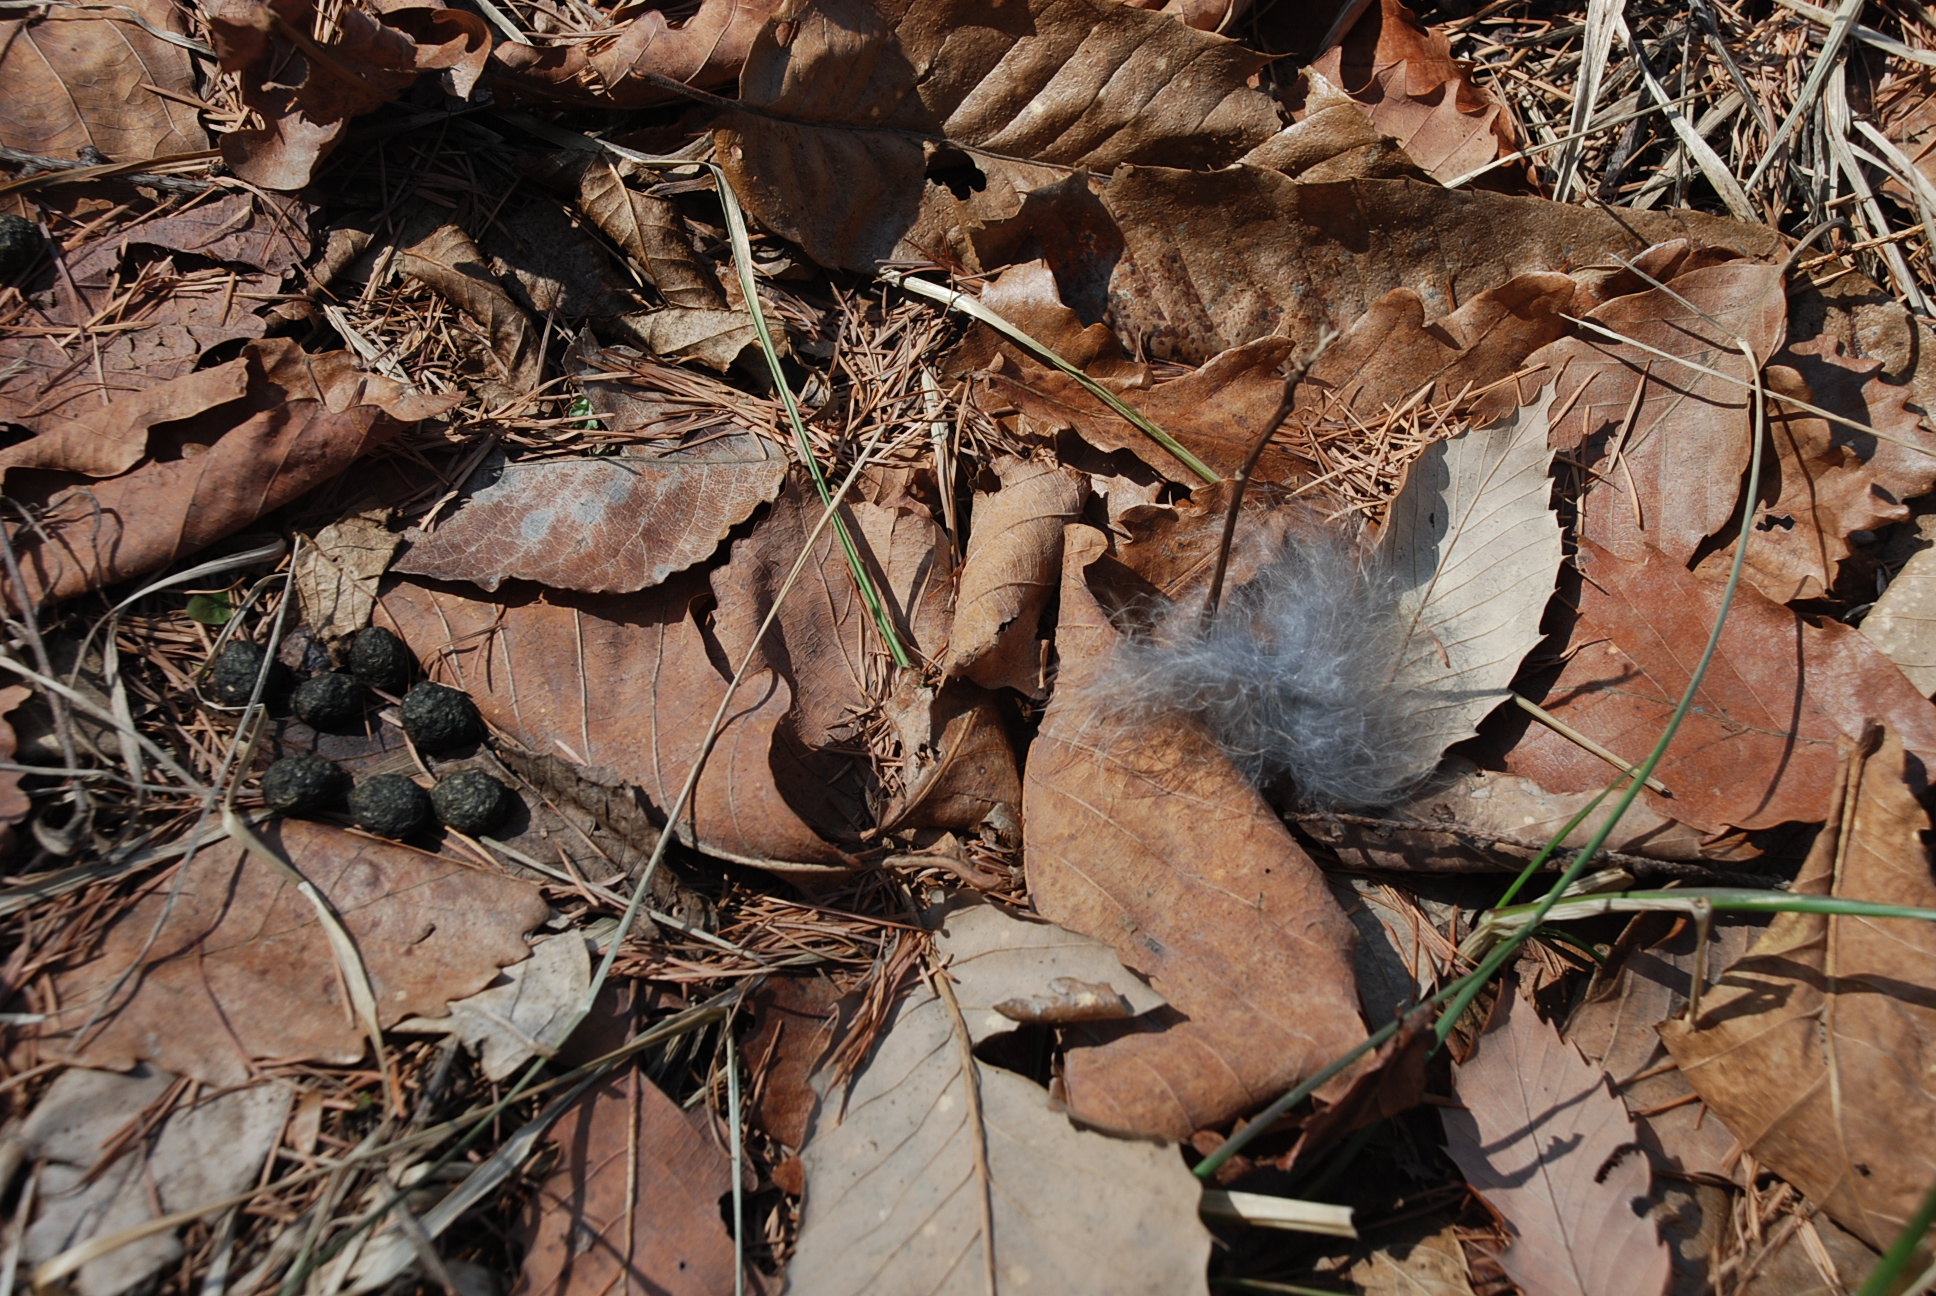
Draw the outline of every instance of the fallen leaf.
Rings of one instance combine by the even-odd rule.
[[[350,636],[370,624],[381,579],[388,568],[402,537],[388,527],[389,508],[378,508],[347,515],[325,526],[299,550],[292,561],[296,588],[305,623],[322,640],[335,640]]]
[[[20,783],[22,775],[19,771],[2,771],[0,775],[0,860],[11,854],[15,838],[13,826],[30,814],[32,805]],[[16,724],[4,722],[24,703],[34,696],[33,690],[24,685],[9,685],[0,689],[0,762],[12,762],[22,759],[18,754],[19,742]]]
[[[604,1079],[561,1116],[549,1139],[560,1159],[527,1207],[520,1230],[527,1253],[512,1296],[718,1296],[734,1287],[735,1250],[721,1215],[720,1199],[732,1190],[732,1167],[709,1125],[713,1117],[705,1106],[686,1113],[635,1066]]]
[[[1473,79],[1470,66],[1452,58],[1446,36],[1420,25],[1414,12],[1399,0],[1383,0],[1371,6],[1343,40],[1310,66],[1357,101],[1378,131],[1397,140],[1411,158],[1435,179],[1449,183],[1519,148],[1503,105]]]
[[[786,459],[756,435],[743,433],[664,453],[510,462],[494,455],[465,483],[461,505],[426,538],[416,541],[394,567],[400,572],[447,580],[464,580],[493,591],[507,578],[530,580],[558,589],[627,593],[647,588],[710,557],[733,528],[778,495],[786,476]]]
[[[58,476],[8,486],[14,497],[44,510],[35,538],[16,539],[28,597],[36,601],[59,600],[158,569],[241,529],[340,472],[369,450],[418,420],[442,414],[460,398],[422,396],[388,379],[361,372],[347,352],[305,353],[291,340],[252,342],[243,353],[248,379],[246,395],[166,426],[165,440],[151,430],[150,461],[119,477],[82,487]],[[179,390],[202,391],[207,379],[190,374]]]
[[[1936,968],[1936,929],[1921,921],[1782,913],[1704,1000],[1697,1020],[1667,1019],[1659,1032],[1689,1081],[1760,1163],[1783,1177],[1845,1227],[1879,1250],[1892,1243],[1936,1177],[1936,1094],[1931,1094],[1927,1041],[1936,1037],[1936,1016],[1923,990]],[[1936,907],[1936,887],[1921,836],[1930,821],[1904,781],[1906,758],[1900,738],[1888,730],[1873,752],[1845,743],[1845,772],[1833,781],[1828,819],[1791,891],[1926,908]]]
[[[131,162],[206,149],[208,140],[192,107],[180,100],[196,94],[195,71],[187,50],[152,33],[130,18],[137,16],[153,29],[185,36],[188,30],[179,11],[165,0],[128,0],[129,16],[58,8],[29,17],[0,21],[0,83],[7,91],[0,103],[0,145],[46,158],[72,159],[84,148],[95,148],[110,162]]]
[[[1058,648],[1062,664],[1057,689],[1024,771],[1025,858],[1034,905],[1053,922],[1107,942],[1172,1005],[1119,1027],[1083,1029],[1068,1039],[1065,1079],[1070,1109],[1088,1123],[1178,1138],[1216,1126],[1277,1096],[1363,1039],[1352,969],[1353,932],[1318,871],[1270,808],[1199,728],[1180,721],[1113,741],[1096,713],[1111,700],[1084,695],[1082,680],[1095,671],[1117,638],[1083,576],[1105,547],[1100,532],[1075,525],[1065,541]]]
[[[490,27],[476,14],[434,5],[391,7],[378,18],[356,8],[332,13],[333,35],[325,41],[313,40],[313,0],[271,6],[263,0],[214,0],[205,13],[222,71],[237,74],[243,104],[261,116],[262,126],[229,131],[220,141],[224,159],[238,176],[263,188],[293,192],[309,183],[322,161],[340,141],[352,118],[401,96],[425,70],[441,71],[446,92],[467,100],[489,56]]]
[[[1629,1152],[1635,1133],[1624,1106],[1608,1091],[1605,1073],[1590,1064],[1508,986],[1472,1058],[1454,1069],[1454,1093],[1461,1105],[1441,1110],[1450,1153],[1471,1186],[1505,1219],[1514,1239],[1498,1262],[1522,1291],[1548,1296],[1660,1296],[1671,1272],[1669,1251],[1656,1237],[1653,1223],[1635,1211],[1633,1202],[1647,1196],[1650,1177],[1646,1158]]]
[[[1778,254],[1770,229],[1692,213],[1621,212],[1620,220],[1597,210],[1533,198],[1438,188],[1404,180],[1295,181],[1273,170],[1243,165],[1210,172],[1134,165],[1120,169],[1096,195],[1112,229],[1082,230],[1092,253],[1079,244],[1064,262],[1050,256],[1061,284],[1101,281],[1112,327],[1120,336],[1138,338],[1149,357],[1197,365],[1217,353],[1271,334],[1285,336],[1302,355],[1327,328],[1346,329],[1393,288],[1409,288],[1419,296],[1429,317],[1449,315],[1470,298],[1523,274],[1572,270],[1640,252],[1634,232],[1652,244],[1682,237],[1699,246],[1718,245],[1748,255]]]
[[[1472,1296],[1465,1255],[1455,1226],[1430,1218],[1422,1224],[1406,1228],[1404,1239],[1385,1242],[1363,1259],[1354,1263],[1345,1274],[1364,1296]]]
[[[583,320],[595,320],[603,328],[623,327],[623,321],[645,311],[647,303],[634,278],[618,264],[580,212],[554,198],[526,190],[500,207],[496,218],[483,229],[478,243],[496,280],[532,319],[553,321],[554,326],[574,325]]]
[[[1002,481],[999,491],[979,494],[956,595],[957,609],[950,643],[949,674],[966,677],[987,688],[1013,687],[1034,697],[1042,693],[1038,621],[1061,574],[1064,527],[1079,515],[1086,492],[1086,479],[1074,470],[1044,462],[1002,457],[991,465]]]
[[[576,1015],[590,986],[591,964],[585,938],[574,930],[536,941],[528,959],[502,969],[496,981],[470,996],[450,1002],[448,1014],[408,1018],[395,1026],[398,1031],[448,1036],[463,1043],[478,1058],[481,1071],[489,1080],[502,1082],[535,1056],[550,1056],[576,1022]]]
[[[430,663],[431,678],[470,692],[486,720],[534,753],[567,755],[575,765],[603,766],[644,795],[660,823],[682,787],[726,686],[688,606],[705,588],[696,577],[684,577],[635,595],[575,595],[523,587],[486,598],[455,587],[401,580],[382,593],[375,620],[412,645],[443,649]],[[857,832],[844,790],[829,786],[779,734],[792,706],[785,679],[761,672],[748,678],[737,695],[678,831],[683,839],[711,853],[785,873],[816,875],[846,871],[846,857],[808,824]]]
[[[149,431],[157,424],[190,418],[246,395],[250,379],[249,363],[237,359],[165,384],[130,393],[115,402],[86,409],[73,421],[0,451],[0,479],[11,470],[38,469],[74,473],[93,478],[115,477],[130,470],[148,454]]]
[[[669,306],[700,310],[723,310],[728,303],[711,268],[698,260],[675,204],[628,188],[615,159],[600,158],[583,162],[576,184],[577,204],[584,214],[635,262]],[[756,12],[756,6],[741,5],[740,13]]]
[[[1562,555],[1560,524],[1550,508],[1548,420],[1551,393],[1535,404],[1517,409],[1512,418],[1432,444],[1410,465],[1372,557],[1373,566],[1396,581],[1400,633],[1392,656],[1394,686],[1413,690],[1419,705],[1410,725],[1434,764],[1448,746],[1476,734],[1479,722],[1504,699],[1525,655],[1540,641],[1540,618],[1553,593]]]
[[[73,1247],[148,1223],[165,1214],[196,1209],[245,1190],[264,1173],[295,1098],[295,1085],[279,1080],[221,1092],[186,1106],[177,1105],[131,1146],[111,1155],[126,1129],[145,1128],[144,1113],[178,1084],[175,1076],[143,1066],[126,1075],[74,1067],[59,1074],[14,1135],[30,1159],[45,1161],[35,1186],[35,1216],[20,1242],[22,1260],[35,1267]],[[119,1296],[179,1262],[185,1251],[175,1229],[150,1234],[82,1265],[71,1282],[79,1296]]]
[[[983,905],[966,905],[948,912],[935,941],[959,1005],[959,1019],[934,989],[918,985],[896,1005],[886,1029],[844,1093],[829,1093],[816,1111],[803,1154],[807,1178],[800,1236],[787,1276],[791,1294],[984,1291],[984,1247],[993,1247],[992,1266],[1003,1285],[1169,1296],[1203,1290],[1210,1238],[1196,1216],[1201,1189],[1172,1148],[1078,1129],[1038,1085],[1004,1070],[964,1059],[968,1044],[1014,1028],[994,1004],[1042,991],[1059,974],[1103,983],[1141,1005],[1161,1003],[1099,943]],[[982,1232],[982,1201],[993,1211],[993,1240]],[[977,1144],[986,1149],[987,1181],[977,1173]]]
[[[1529,360],[1557,376],[1555,407],[1565,411],[1551,431],[1554,447],[1572,452],[1593,441],[1584,458],[1596,475],[1581,504],[1583,533],[1627,560],[1639,560],[1647,546],[1688,565],[1705,540],[1728,527],[1740,502],[1741,478],[1747,467],[1753,432],[1748,362],[1735,339],[1744,340],[1759,359],[1769,357],[1782,339],[1787,307],[1779,268],[1742,260],[1686,270],[1659,287],[1618,297],[1593,310],[1586,318],[1636,343],[1620,343],[1589,329],[1555,343]],[[1642,348],[1665,352],[1725,376],[1710,377]]]
[[[489,340],[496,371],[483,385],[511,400],[528,396],[540,383],[544,362],[538,329],[491,273],[483,254],[459,226],[445,223],[399,250],[395,262],[400,271],[428,285],[482,327]]]
[[[705,0],[676,28],[661,10],[618,6],[631,11],[628,21],[596,42],[543,46],[500,41],[493,52],[493,78],[531,95],[601,109],[626,109],[677,101],[678,95],[647,78],[655,76],[698,87],[728,86],[739,74],[751,42],[777,5],[771,0]]]
[[[1307,69],[1289,96],[1295,120],[1276,135],[1255,147],[1240,160],[1246,164],[1275,170],[1299,179],[1324,182],[1361,178],[1410,178],[1423,181],[1431,179],[1401,147],[1375,126],[1361,105],[1326,78]]]
[[[793,727],[799,740],[813,750],[852,744],[863,717],[889,689],[884,677],[890,665],[872,616],[861,599],[843,550],[831,525],[823,531],[795,589],[780,606],[774,629],[759,645],[760,660],[787,682],[793,697]],[[840,514],[905,646],[927,657],[940,652],[948,637],[953,548],[945,532],[933,519],[911,512],[855,501],[843,505]],[[751,533],[733,544],[731,560],[710,575],[717,602],[712,628],[735,669],[748,651],[825,508],[803,471],[795,470],[767,517]]]
[[[113,236],[89,242],[68,267],[79,279],[89,279],[97,273],[96,259],[119,261],[126,246],[156,247],[280,275],[309,255],[313,248],[309,227],[312,206],[299,198],[263,193],[216,191],[210,200],[115,227]]]
[[[783,1145],[796,1150],[804,1145],[813,1107],[819,1098],[809,1083],[833,1041],[842,994],[826,976],[771,976],[748,994],[747,1003],[753,1027],[741,1049],[750,1063],[755,1086],[749,1109],[758,1126]]]
[[[1787,346],[1763,371],[1770,396],[1797,396],[1880,434],[1875,437],[1770,399],[1766,423],[1776,452],[1775,464],[1764,466],[1760,514],[1745,570],[1758,589],[1779,603],[1827,596],[1836,584],[1842,562],[1852,555],[1851,533],[1877,531],[1910,517],[1907,501],[1936,486],[1936,442],[1907,403],[1911,389],[1878,379],[1879,360],[1846,360],[1833,340],[1819,336]],[[1717,577],[1731,565],[1734,544],[1708,550],[1694,570]]]
[[[1269,60],[1224,38],[1191,30],[1163,16],[1097,0],[1028,0],[1012,11],[978,14],[973,24],[939,0],[836,0],[803,20],[765,26],[752,44],[741,79],[741,100],[750,110],[722,117],[716,136],[721,163],[748,210],[823,266],[872,272],[880,259],[942,260],[980,269],[979,244],[1015,240],[999,226],[1023,219],[1031,191],[1067,179],[1069,167],[1104,174],[1125,161],[1216,168],[1277,132],[1280,122],[1269,97],[1246,83]],[[928,157],[924,140],[950,143]]]
[[[1316,1170],[1323,1156],[1351,1133],[1403,1114],[1422,1103],[1428,1084],[1427,1064],[1438,1043],[1428,1015],[1420,1014],[1402,1021],[1394,1037],[1381,1046],[1336,1097],[1304,1122],[1296,1145],[1281,1160],[1282,1167],[1290,1171]]]
[[[683,308],[674,306],[633,318],[628,323],[636,341],[652,353],[671,360],[691,360],[723,373],[734,364],[745,349],[758,346],[757,334],[749,312],[726,309]],[[773,338],[782,355],[786,354],[783,333]]]
[[[921,828],[973,831],[985,824],[1012,827],[1020,823],[1021,785],[1018,760],[1003,710],[995,696],[965,681],[950,681],[938,689],[916,688],[898,692],[886,707],[889,719],[901,736],[903,760],[901,793],[880,814],[882,832]]]
[[[1710,832],[1822,821],[1830,814],[1837,738],[1858,735],[1872,717],[1890,725],[1924,761],[1936,760],[1936,710],[1860,632],[1834,621],[1813,623],[1744,584],[1737,592],[1712,664],[1692,707],[1655,772],[1672,796],[1642,793],[1651,809]],[[1551,685],[1526,690],[1541,706],[1616,754],[1635,762],[1648,754],[1687,687],[1692,666],[1719,613],[1723,591],[1650,548],[1644,561],[1628,562],[1584,539],[1580,546],[1584,578],[1564,667]],[[1610,782],[1607,763],[1542,727],[1533,727],[1506,757],[1507,768],[1558,794],[1598,790]]]
[[[1518,276],[1463,301],[1452,314],[1427,322],[1424,300],[1410,288],[1396,288],[1374,302],[1318,360],[1296,395],[1299,419],[1349,414],[1374,425],[1384,413],[1418,399],[1430,405],[1455,399],[1468,389],[1484,389],[1518,370],[1533,352],[1562,336],[1570,326],[1562,317],[1577,290],[1573,278],[1558,273],[1540,272]]]
[[[1920,550],[1907,561],[1861,622],[1860,631],[1901,669],[1917,691],[1927,696],[1936,693],[1936,547]]]
[[[1664,915],[1644,915],[1634,920],[1613,951],[1614,967],[1597,972],[1580,1003],[1565,1023],[1564,1034],[1592,1063],[1604,1069],[1635,1120],[1642,1143],[1661,1171],[1732,1178],[1738,1161],[1736,1138],[1719,1116],[1689,1097],[1695,1092],[1684,1073],[1674,1067],[1655,1027],[1684,1013],[1696,959],[1694,951],[1703,934],[1693,922]],[[1751,944],[1766,923],[1748,915],[1715,915],[1705,954],[1705,994]]]
[[[180,881],[154,889],[110,924],[90,958],[57,976],[61,1009],[44,1027],[43,1044],[79,1064],[124,1069],[145,1060],[213,1085],[241,1085],[257,1060],[313,1059],[344,1066],[362,1059],[368,1041],[348,1010],[327,939],[308,899],[233,841],[198,851]],[[473,993],[527,954],[521,935],[545,920],[546,906],[533,885],[308,821],[282,818],[258,830],[326,899],[356,942],[375,994],[379,1019],[387,1027],[413,1015],[442,1012],[446,1003]]]

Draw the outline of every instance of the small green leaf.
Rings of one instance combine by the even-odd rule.
[[[233,618],[235,611],[226,594],[191,594],[186,605],[186,613],[192,620],[208,626],[217,627],[224,625]]]
[[[594,416],[595,412],[589,398],[581,395],[572,401],[566,412],[568,418],[581,420],[578,430],[586,432],[595,432],[604,430],[601,422]]]

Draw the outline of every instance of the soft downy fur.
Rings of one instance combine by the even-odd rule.
[[[1248,582],[1227,591],[1220,613],[1206,633],[1200,629],[1201,595],[1168,609],[1159,617],[1152,633],[1123,639],[1093,684],[1118,720],[1133,725],[1167,714],[1190,717],[1201,724],[1244,774],[1258,785],[1288,778],[1299,801],[1322,808],[1388,805],[1432,772],[1441,754],[1411,721],[1420,703],[1419,690],[1398,685],[1393,678],[1399,631],[1398,591],[1343,536],[1293,536]]]

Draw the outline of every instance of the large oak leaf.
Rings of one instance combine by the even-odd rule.
[[[1027,866],[1036,909],[1059,924],[1110,943],[1172,1006],[1117,1027],[1090,1027],[1071,1037],[1065,1076],[1070,1108],[1086,1121],[1181,1139],[1265,1102],[1346,1051],[1362,1037],[1353,972],[1353,932],[1318,871],[1275,814],[1201,729],[1181,721],[1131,735],[1112,731],[1104,715],[1109,700],[1084,693],[1083,686],[1117,637],[1083,575],[1104,547],[1101,533],[1075,525],[1066,544],[1058,646],[1062,667],[1054,700],[1027,762],[1023,792]]]

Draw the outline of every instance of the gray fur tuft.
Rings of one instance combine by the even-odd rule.
[[[1288,777],[1300,801],[1325,808],[1388,805],[1430,774],[1442,754],[1412,720],[1424,700],[1420,690],[1393,684],[1394,660],[1400,638],[1398,598],[1391,581],[1368,569],[1357,550],[1341,540],[1331,542],[1292,541],[1249,582],[1230,591],[1210,632],[1198,633],[1199,601],[1174,608],[1158,623],[1153,636],[1124,639],[1093,684],[1119,723],[1180,714],[1197,719],[1244,774],[1257,785]],[[1120,740],[1134,741],[1132,728]]]

